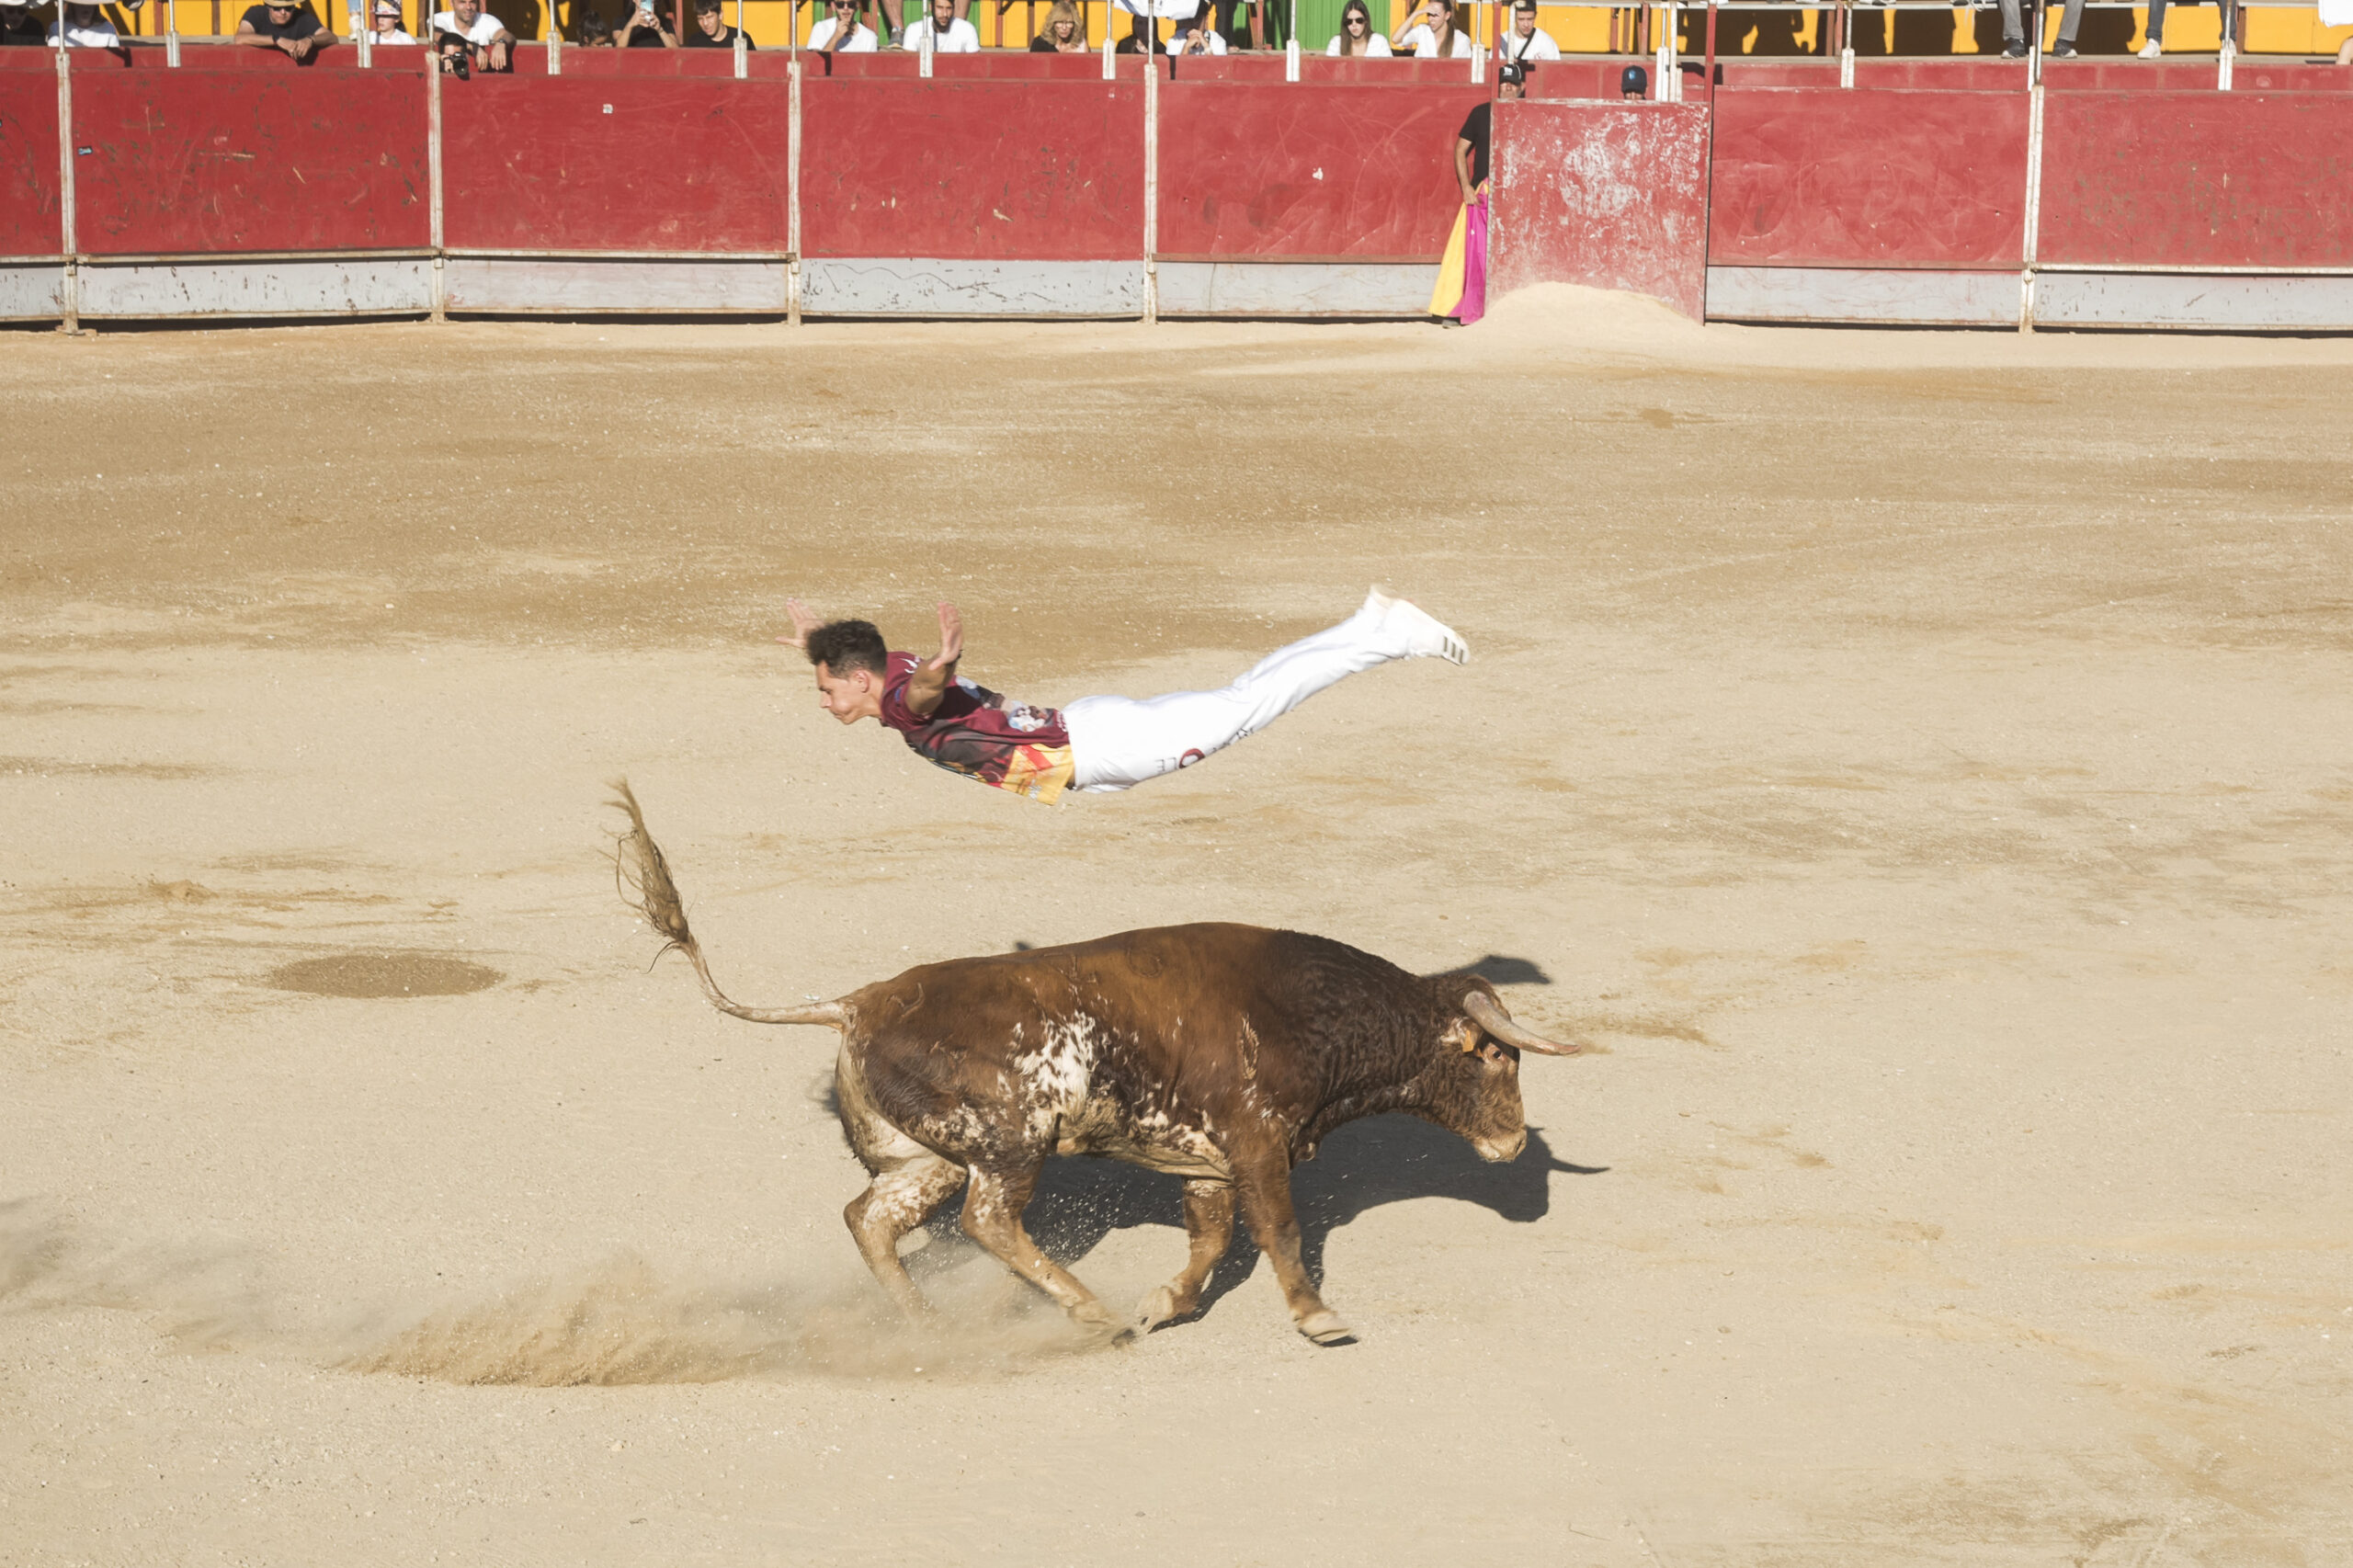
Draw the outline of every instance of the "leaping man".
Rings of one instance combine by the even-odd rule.
[[[1468,647],[1455,632],[1410,603],[1375,590],[1353,616],[1334,627],[1279,650],[1222,690],[1171,693],[1146,699],[1092,695],[1057,710],[1014,702],[956,674],[963,645],[961,618],[952,604],[938,605],[940,652],[927,660],[889,649],[878,628],[862,619],[821,622],[801,600],[787,601],[796,631],[778,641],[802,649],[813,667],[822,706],[844,725],[872,718],[902,734],[909,747],[936,766],[1044,802],[1053,802],[1065,789],[1114,792],[1185,767],[1252,733],[1342,678],[1392,660],[1433,656],[1465,664]]]

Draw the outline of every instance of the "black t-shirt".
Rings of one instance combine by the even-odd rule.
[[[1037,52],[1051,53],[1057,52],[1055,46],[1049,37],[1044,34],[1040,34],[1032,38],[1028,47],[1029,52]]]
[[[638,25],[629,38],[627,46],[631,48],[665,48],[664,40],[668,17],[658,11],[650,17],[642,11],[624,15],[625,24],[633,16]],[[617,40],[622,28],[617,26],[614,30]]]
[[[699,23],[690,23],[683,36],[682,46],[688,48],[733,48],[738,30],[732,27],[723,27],[716,38],[705,33]],[[747,51],[756,50],[756,44],[745,35],[744,41]]]
[[[323,26],[305,2],[296,6],[291,16],[282,24],[274,21],[266,6],[257,4],[249,7],[243,15],[240,24],[258,35],[274,40],[300,40],[323,30]]]
[[[1460,139],[1472,144],[1472,180],[1474,187],[1487,179],[1491,136],[1492,105],[1483,101],[1471,110],[1460,131]]]

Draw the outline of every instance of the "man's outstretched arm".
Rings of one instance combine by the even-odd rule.
[[[907,708],[917,716],[927,717],[937,709],[954,676],[961,656],[962,634],[961,618],[953,604],[942,601],[938,606],[940,653],[933,658],[917,665],[910,676],[904,699]]]

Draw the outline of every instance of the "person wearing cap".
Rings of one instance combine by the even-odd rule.
[[[904,47],[907,50],[920,52],[925,37],[929,37],[934,53],[979,53],[981,48],[974,24],[955,13],[954,0],[929,0],[926,16],[905,28]]]
[[[723,0],[694,0],[694,25],[688,29],[684,40],[684,48],[733,48],[739,35],[739,29],[726,24],[723,19]],[[747,34],[743,34],[743,42],[747,51],[757,48]]]
[[[0,46],[42,47],[47,40],[45,28],[27,0],[0,0]]]
[[[810,33],[807,48],[814,51],[826,54],[875,52],[879,50],[879,34],[858,20],[860,8],[858,0],[830,0],[832,15],[817,22]]]
[[[414,45],[417,40],[403,28],[404,16],[400,0],[374,0],[372,15],[371,41],[379,45]]]
[[[1428,312],[1444,324],[1470,325],[1483,316],[1487,241],[1489,154],[1492,139],[1492,103],[1481,102],[1471,110],[1459,133],[1454,162],[1463,203],[1444,253]],[[1496,98],[1506,102],[1522,97],[1529,66],[1512,61],[1498,65]]]
[[[1620,99],[1639,101],[1646,99],[1648,95],[1648,80],[1645,69],[1639,65],[1629,65],[1620,73]]]
[[[1511,23],[1498,52],[1504,60],[1514,62],[1557,62],[1561,57],[1556,42],[1536,25],[1538,13],[1536,0],[1515,0],[1511,15]]]
[[[452,56],[476,71],[510,72],[513,37],[499,20],[483,9],[481,0],[452,0],[451,10],[434,13],[429,19],[427,38],[448,62]],[[455,70],[454,63],[444,66]]]
[[[233,42],[241,46],[278,50],[299,62],[308,61],[314,53],[336,41],[304,0],[281,5],[266,0],[252,6],[243,14]]]
[[[50,27],[45,40],[51,46],[59,46],[62,33],[63,48],[122,49],[121,40],[111,23],[96,4],[76,4],[67,0],[61,6],[58,20]]]

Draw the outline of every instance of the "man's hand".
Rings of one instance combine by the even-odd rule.
[[[951,603],[942,601],[938,606],[941,649],[939,653],[926,664],[926,669],[951,672],[961,656],[962,631],[960,613]]]
[[[781,644],[805,649],[809,635],[822,624],[818,617],[801,600],[795,598],[787,600],[786,609],[794,625],[794,633],[789,636],[780,636],[776,639]]]

